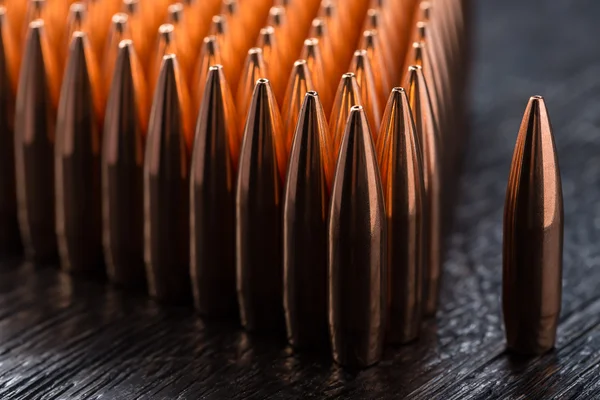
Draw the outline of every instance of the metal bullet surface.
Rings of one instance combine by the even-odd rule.
[[[378,362],[382,356],[387,315],[387,233],[384,200],[378,164],[366,115],[361,106],[353,106],[350,112],[337,163],[332,192],[328,232],[328,300],[329,328],[334,360],[341,365],[352,367],[366,367]]]
[[[441,247],[441,171],[439,135],[434,116],[427,84],[421,66],[410,66],[407,80],[407,84],[410,106],[415,124],[422,153],[425,189],[426,219],[425,238],[424,242],[425,250],[424,297],[424,312],[426,316],[433,316],[437,310],[439,287],[442,262]]]
[[[31,22],[26,41],[16,100],[15,123],[15,160],[18,214],[21,234],[27,257],[36,262],[53,261],[57,255],[57,246],[55,228],[54,178],[54,150],[56,109],[59,89],[57,85],[57,67],[51,50],[48,46],[42,19]]]
[[[316,92],[309,92],[305,94],[294,137],[284,193],[283,240],[284,274],[284,304],[288,339],[293,346],[299,348],[323,345],[327,340],[327,222],[333,163],[331,161],[330,140],[325,115]]]
[[[237,288],[242,325],[249,331],[272,331],[284,328],[282,297],[283,270],[282,265],[282,190],[286,167],[286,160],[282,121],[268,79],[259,79],[256,83],[248,116],[240,157],[236,198],[236,254]]]
[[[327,116],[331,111],[333,100],[333,93],[331,89],[332,83],[328,81],[327,70],[326,70],[319,44],[319,39],[311,38],[304,41],[304,46],[302,50],[300,58],[306,61],[308,69],[310,72],[312,81],[315,89],[319,94],[321,102]]]
[[[109,33],[104,53],[102,69],[103,79],[104,83],[102,88],[102,92],[100,93],[103,97],[102,101],[105,105],[107,99],[114,72],[117,55],[119,51],[119,44],[122,40],[131,38],[128,22],[128,15],[124,13],[116,13],[111,20],[111,29]]]
[[[357,83],[354,73],[348,73],[343,75],[340,81],[329,121],[330,133],[332,140],[332,151],[333,159],[337,160],[339,151],[346,127],[351,108],[356,105],[362,105],[360,93],[360,88]]]
[[[563,233],[563,206],[561,180],[551,124],[543,98],[538,95],[530,98],[520,127],[515,148],[507,187],[504,216],[503,259],[503,312],[508,348],[516,353],[529,354],[542,354],[554,347],[561,302]]]
[[[101,137],[101,125],[98,113],[99,93],[99,79],[98,72],[85,32],[75,32],[70,47],[69,55],[62,85],[56,123],[56,140],[54,150],[55,165],[56,231],[62,268],[66,271],[76,273],[102,271],[100,143]]]
[[[63,41],[63,49],[61,49],[60,56],[61,62],[65,62],[68,56],[70,45],[74,32],[83,30],[83,24],[86,16],[87,10],[85,4],[80,2],[76,2],[70,5],[69,12],[65,33]]]
[[[220,50],[217,39],[213,34],[204,38],[201,52],[198,60],[198,64],[193,81],[194,103],[193,108],[194,114],[199,111],[206,85],[209,68],[215,65],[221,65],[221,59]]]
[[[364,32],[361,48],[366,50],[374,76],[376,89],[379,97],[379,104],[385,104],[392,86],[391,86],[388,68],[389,63],[384,59],[379,40],[378,31],[370,30]]]
[[[368,117],[370,126],[373,128],[373,139],[375,143],[377,140],[377,131],[381,124],[381,109],[377,92],[376,91],[375,83],[368,56],[366,50],[356,50],[353,59],[350,69],[355,75],[357,83],[360,88],[361,98],[363,105]]]
[[[305,96],[307,92],[314,90],[310,74],[305,60],[298,60],[294,65],[288,84],[282,108],[282,114],[284,126],[284,142],[288,153],[290,152],[294,138],[294,134],[296,131],[296,127],[303,104],[305,100]]]
[[[18,252],[21,246],[19,234],[17,211],[17,201],[15,177],[14,134],[15,104],[15,93],[13,88],[11,75],[16,72],[10,68],[15,56],[13,39],[8,29],[6,17],[6,11],[5,7],[0,7],[0,250],[6,254]]]
[[[236,109],[240,119],[240,132],[244,131],[249,108],[251,103],[253,92],[255,88],[256,81],[261,78],[266,78],[268,74],[264,60],[262,50],[259,48],[251,48],[248,53],[238,89],[236,100]]]
[[[388,341],[394,343],[406,343],[418,338],[422,312],[423,241],[424,232],[425,194],[423,167],[417,134],[406,93],[403,88],[394,88],[387,103],[377,145],[377,152],[386,206],[388,253],[387,252],[389,299],[390,307],[388,329]]]
[[[131,40],[124,40],[118,46],[118,53],[115,65],[115,70],[109,94],[104,125],[101,163],[102,177],[103,235],[104,254],[109,279],[118,284],[126,286],[145,286],[145,274],[143,254],[143,162],[144,138],[147,129],[148,113],[146,98],[146,83]]]
[[[240,144],[233,100],[221,66],[210,67],[197,123],[190,175],[190,260],[193,291],[196,309],[202,314],[210,316],[223,314],[235,310],[237,302],[236,292],[235,251],[235,188]]]
[[[185,138],[185,121],[188,111],[183,100],[183,90],[176,55],[169,54],[164,56],[151,110],[145,152],[144,171],[144,254],[149,293],[159,301],[171,303],[188,303],[191,299],[191,289],[189,269],[189,152]]]

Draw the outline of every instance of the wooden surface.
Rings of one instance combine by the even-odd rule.
[[[52,267],[38,268],[15,261],[0,265],[0,399],[84,399],[311,398],[512,399],[600,399],[600,84],[599,22],[600,6],[597,0],[559,0],[555,1],[487,0],[477,2],[471,122],[472,133],[460,187],[462,194],[456,208],[456,221],[448,246],[440,308],[437,318],[426,323],[421,339],[412,345],[389,349],[382,364],[358,373],[343,371],[324,356],[304,354],[295,357],[282,339],[251,337],[237,328],[235,322],[202,321],[188,308],[161,308],[142,295],[117,290],[102,282],[70,278]],[[545,96],[554,128],[562,171],[565,209],[565,238],[563,303],[557,350],[542,357],[530,359],[511,358],[505,351],[500,306],[502,211],[509,165],[518,127],[528,96],[538,94]]]

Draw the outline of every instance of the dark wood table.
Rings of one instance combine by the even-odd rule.
[[[426,322],[421,339],[412,345],[387,349],[385,360],[376,367],[355,373],[342,370],[321,354],[294,355],[283,339],[252,337],[241,331],[235,322],[202,321],[191,309],[160,307],[143,295],[115,289],[100,280],[73,279],[51,267],[42,268],[7,260],[0,267],[0,399],[88,399],[306,398],[519,399],[600,399],[600,44],[600,3],[596,0],[544,1],[477,1],[474,64],[470,120],[472,132],[459,189],[461,193],[455,211],[455,225],[449,236],[440,309],[436,319]],[[538,94],[545,96],[554,127],[562,171],[565,211],[564,290],[557,349],[541,358],[513,358],[505,352],[500,304],[502,215],[506,181],[517,131],[528,96]]]

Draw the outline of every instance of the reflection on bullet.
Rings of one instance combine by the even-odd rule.
[[[283,140],[283,128],[277,105],[268,80],[259,78],[255,87],[248,115],[244,137],[240,155],[236,200],[236,238],[237,289],[242,325],[249,331],[270,331],[284,328],[282,304],[282,251],[281,247],[282,213],[282,188],[286,167],[285,150]]]
[[[55,164],[56,221],[56,231],[62,268],[69,272],[98,272],[102,270],[100,157],[100,125],[97,111],[99,84],[98,72],[85,33],[75,31],[70,47],[69,56],[62,85],[56,123]]]
[[[284,125],[284,142],[288,153],[291,150],[294,134],[303,102],[304,102],[306,93],[314,89],[308,68],[305,60],[298,60],[294,65],[287,88],[285,97],[282,108],[282,114]]]
[[[360,88],[361,98],[363,106],[367,114],[370,125],[372,127],[373,141],[377,142],[377,135],[376,130],[381,126],[381,109],[375,85],[373,74],[368,56],[366,50],[356,50],[353,59],[350,69],[355,75],[357,83]]]
[[[418,139],[407,96],[403,88],[394,88],[387,103],[377,145],[377,152],[386,206],[388,251],[387,255],[388,267],[390,313],[388,327],[388,341],[394,343],[406,343],[418,337],[421,320],[422,308],[423,243],[425,203],[425,192],[422,162]]]
[[[407,82],[409,100],[422,153],[425,189],[426,219],[425,238],[424,242],[425,250],[424,263],[425,267],[424,278],[424,312],[427,317],[435,314],[437,307],[441,266],[441,204],[440,153],[438,129],[436,125],[427,85],[421,66],[410,66]]]
[[[191,181],[190,198],[190,255],[191,275],[196,309],[202,314],[211,316],[223,314],[234,310],[237,304],[235,276],[235,186],[240,143],[232,97],[221,66],[210,66],[197,124],[190,176]]]
[[[126,286],[142,286],[145,282],[145,272],[143,258],[143,156],[144,137],[147,129],[148,112],[146,104],[146,86],[131,40],[124,40],[118,46],[118,53],[115,65],[115,71],[108,99],[104,126],[101,164],[102,174],[103,234],[104,253],[109,277],[115,283]]]
[[[343,75],[340,81],[329,121],[330,133],[332,140],[332,151],[333,159],[337,160],[339,151],[351,108],[356,105],[362,105],[360,93],[360,88],[357,83],[354,73],[348,73]]]
[[[334,360],[339,364],[352,367],[366,367],[381,360],[386,324],[387,296],[387,272],[386,257],[387,251],[385,209],[380,175],[372,139],[365,112],[361,106],[353,106],[350,112],[340,151],[333,185],[328,232],[328,283],[329,297],[328,302],[329,328]]]
[[[267,72],[263,57],[262,49],[258,48],[251,48],[248,52],[243,73],[241,77],[236,99],[236,109],[240,119],[239,124],[241,125],[240,132],[243,132],[246,119],[250,105],[256,81],[261,78],[266,78]]]
[[[507,343],[510,350],[524,354],[542,354],[554,347],[561,302],[563,231],[563,206],[561,180],[551,124],[544,101],[540,96],[530,97],[519,131],[513,157],[507,188],[504,216],[503,263],[503,311]]]
[[[14,140],[15,94],[12,84],[14,71],[11,67],[15,57],[13,39],[8,29],[6,17],[6,11],[5,7],[0,7],[0,250],[5,254],[17,252],[21,246],[19,238],[16,192],[15,173]]]
[[[22,239],[28,257],[37,262],[53,261],[57,254],[55,227],[54,184],[54,142],[56,107],[58,95],[56,64],[46,39],[43,20],[36,20],[31,23],[26,41],[16,100],[15,125],[15,152],[18,216]]]
[[[157,83],[151,112],[145,152],[144,171],[144,254],[149,293],[161,302],[178,303],[188,302],[191,298],[191,289],[189,269],[189,151],[186,145],[185,134],[186,105],[183,100],[183,91],[178,64],[175,55],[169,54],[164,56],[159,78]]]
[[[284,257],[284,304],[288,339],[293,346],[301,348],[320,345],[327,342],[327,221],[332,171],[331,152],[329,148],[329,136],[325,115],[316,92],[309,92],[305,94],[294,137],[294,142],[291,153],[284,195],[283,247]]]

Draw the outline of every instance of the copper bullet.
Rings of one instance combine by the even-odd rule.
[[[266,70],[276,98],[280,105],[283,101],[283,97],[285,94],[287,78],[280,75],[283,71],[281,64],[283,61],[280,47],[277,42],[275,32],[275,28],[271,26],[268,26],[260,30],[257,47],[261,47]]]
[[[189,152],[185,138],[185,121],[188,111],[183,100],[183,90],[176,55],[168,54],[164,56],[155,92],[150,118],[145,152],[144,169],[144,254],[149,293],[161,302],[176,303],[183,303],[191,300],[191,288],[189,270]]]
[[[207,79],[209,68],[215,65],[221,65],[221,58],[219,45],[215,36],[211,35],[204,38],[202,48],[198,62],[198,66],[195,72],[195,76],[193,80],[194,103],[193,109],[196,114],[199,111]]]
[[[376,130],[378,130],[381,124],[381,110],[378,96],[375,85],[373,74],[368,56],[366,50],[356,50],[353,59],[350,69],[355,75],[358,86],[359,85],[360,89],[362,104],[367,114],[370,126],[373,127],[373,139],[375,143],[377,140],[377,135]]]
[[[368,56],[374,76],[376,89],[379,97],[379,104],[385,104],[391,88],[391,83],[388,68],[389,63],[384,58],[378,36],[377,31],[370,30],[364,32],[361,47],[367,51]]]
[[[118,13],[113,16],[111,22],[111,29],[109,33],[104,53],[102,69],[104,83],[101,94],[103,97],[103,103],[106,103],[113,75],[118,52],[119,52],[119,44],[122,40],[131,38],[128,23],[128,15],[124,13]]]
[[[383,55],[383,59],[388,61],[390,63],[387,67],[391,85],[398,81],[397,71],[400,67],[398,61],[398,56],[393,53],[391,46],[392,41],[388,35],[388,31],[381,16],[380,10],[376,9],[370,9],[367,11],[366,24],[366,30],[372,30],[376,31],[380,39],[379,41]],[[397,41],[398,41],[398,38],[393,38]]]
[[[307,66],[311,74],[312,81],[315,89],[319,94],[324,110],[327,116],[331,112],[333,100],[333,95],[330,87],[331,83],[326,74],[327,70],[323,60],[319,45],[319,39],[311,38],[305,40],[303,49],[300,58],[306,60]]]
[[[150,72],[148,76],[148,80],[150,91],[150,93],[154,93],[158,77],[161,70],[164,55],[171,54],[176,54],[175,33],[175,27],[171,24],[162,24],[158,30],[158,39],[154,55],[154,59],[150,68]]]
[[[147,129],[148,113],[146,102],[146,84],[131,40],[125,40],[119,43],[114,75],[108,98],[104,127],[101,163],[102,177],[103,234],[104,253],[109,279],[118,284],[128,286],[140,286],[145,284],[145,272],[143,258],[143,161],[144,137]]]
[[[378,362],[382,356],[387,316],[387,248],[385,207],[380,175],[372,139],[365,112],[361,106],[353,106],[350,112],[339,155],[333,186],[328,231],[328,291],[329,328],[334,360],[341,365],[352,367],[366,367]]]
[[[442,264],[441,253],[441,208],[442,202],[441,195],[440,146],[439,133],[434,116],[427,84],[421,66],[410,66],[407,79],[408,95],[422,153],[425,189],[426,219],[426,236],[424,241],[425,251],[424,263],[425,267],[424,278],[424,312],[426,316],[433,316],[437,309],[440,276]]]
[[[417,134],[406,93],[403,88],[393,88],[384,115],[377,145],[377,152],[386,207],[388,251],[387,255],[390,310],[388,328],[388,341],[395,343],[406,343],[418,338],[421,320],[422,308],[423,240],[424,233],[425,193],[423,167]]]
[[[309,38],[317,38],[323,61],[325,79],[327,80],[338,75],[339,66],[336,63],[332,46],[328,27],[324,19],[320,18],[315,18],[312,22]]]
[[[530,98],[520,127],[515,148],[507,187],[504,216],[503,261],[503,312],[508,348],[515,352],[525,354],[542,354],[554,347],[561,302],[563,233],[563,206],[561,180],[551,124],[543,98],[538,95]]]
[[[12,36],[8,29],[6,17],[6,9],[2,6],[0,10],[0,248],[5,254],[18,252],[21,247],[18,226],[15,174],[14,140],[15,94],[10,76],[15,72],[10,66],[15,56]]]
[[[235,253],[235,187],[240,144],[233,100],[221,66],[210,66],[197,125],[190,174],[191,187],[190,192],[190,270],[196,309],[202,314],[211,316],[223,314],[235,310],[237,302],[236,292]]]
[[[60,53],[61,69],[62,71],[64,68],[64,63],[67,59],[70,45],[74,32],[78,31],[82,31],[84,29],[83,25],[86,15],[86,5],[80,2],[76,2],[70,5],[66,29],[65,34],[63,40],[63,48]]]
[[[281,238],[282,232],[282,189],[286,167],[285,146],[283,142],[283,128],[277,105],[268,80],[260,78],[256,83],[247,119],[245,133],[240,155],[236,200],[236,250],[237,289],[242,325],[249,331],[271,331],[285,328],[282,305],[282,283],[283,279]]]
[[[288,154],[291,149],[294,138],[294,134],[296,131],[296,127],[305,98],[306,93],[314,89],[308,68],[305,60],[300,60],[294,63],[294,68],[290,77],[286,92],[285,98],[282,107],[282,114],[284,126],[284,141]]]
[[[351,72],[343,75],[340,81],[329,121],[330,133],[332,140],[332,151],[333,159],[337,161],[338,155],[350,112],[353,106],[363,104],[361,99],[360,88],[357,83],[355,75]]]
[[[243,73],[240,79],[240,83],[237,91],[236,102],[236,108],[239,118],[238,122],[241,126],[239,131],[243,132],[252,98],[252,94],[254,90],[256,81],[261,78],[265,78],[268,76],[261,48],[251,48],[248,52]]]
[[[30,25],[26,41],[16,100],[15,125],[15,152],[18,216],[22,239],[28,258],[38,262],[44,262],[54,260],[57,254],[57,246],[55,230],[54,175],[54,160],[55,122],[58,93],[57,82],[57,65],[47,41],[42,20],[35,20]]]
[[[56,229],[62,268],[70,273],[97,272],[102,270],[100,144],[101,127],[98,110],[99,97],[98,93],[99,75],[85,33],[75,31],[70,47],[69,56],[62,85],[56,123],[55,163]]]
[[[305,94],[294,138],[284,194],[283,241],[284,263],[284,304],[288,339],[293,346],[301,348],[320,345],[327,342],[327,222],[333,163],[331,161],[330,140],[325,115],[316,92],[311,91]]]
[[[227,24],[227,20],[224,16],[218,15],[212,18],[211,34],[215,36],[217,40],[221,54],[221,58],[223,67],[223,71],[228,82],[231,82],[231,86],[235,91],[239,82],[239,76],[240,72],[239,67],[237,64],[238,56],[233,48],[229,33],[230,33],[229,27]]]

